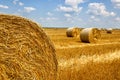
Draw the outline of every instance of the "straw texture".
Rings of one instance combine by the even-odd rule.
[[[8,15],[0,14],[0,80],[54,80],[56,79],[57,71],[57,63],[54,46],[53,45],[48,37],[44,32],[40,26],[39,26],[35,23],[27,19],[20,17],[19,17],[12,15]]]

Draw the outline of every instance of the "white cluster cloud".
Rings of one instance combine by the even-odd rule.
[[[73,12],[80,13],[80,12],[82,9],[82,7],[78,7],[80,8],[76,7],[77,8],[72,7],[59,6],[59,9],[58,10],[65,12]]]
[[[20,0],[13,0],[13,4],[18,4],[16,3]]]
[[[8,9],[9,7],[5,5],[1,5],[0,3],[0,8]]]
[[[92,19],[94,21],[101,21],[99,19],[94,16],[91,16],[90,19]]]
[[[21,6],[23,6],[25,4],[23,3],[18,0],[13,0],[13,4],[17,5],[15,4],[17,4]]]
[[[65,0],[65,4],[69,5],[73,7],[77,7],[79,4],[84,2],[84,0]]]
[[[58,9],[59,11],[68,12],[74,12],[78,14],[80,13],[83,7],[80,7],[78,6],[79,4],[84,2],[86,0],[65,0],[65,5],[67,6],[59,6]],[[68,6],[69,6],[69,7],[68,8]]]
[[[36,10],[34,7],[24,7],[25,12],[29,13],[30,12]]]
[[[49,21],[53,20],[57,20],[57,18],[52,17],[48,17],[45,19]]]
[[[102,3],[89,3],[88,7],[89,9],[87,12],[90,14],[102,16],[114,16],[117,15],[113,12],[108,12],[106,9],[105,5]]]
[[[119,8],[120,10],[120,0],[112,0],[110,1],[114,4],[115,8]]]
[[[59,11],[60,11],[64,12],[64,16],[65,16],[67,22],[74,23],[75,21],[79,21],[78,22],[82,20],[78,17],[78,16],[82,10],[84,8],[80,6],[80,4],[85,2],[87,0],[65,0],[65,5],[63,6],[64,5],[59,5],[57,9]]]
[[[23,12],[21,13],[25,12],[29,13],[36,10],[36,8],[29,6],[31,7],[26,7],[22,8],[25,10],[23,11],[19,9],[18,12]],[[13,4],[16,5],[23,6],[25,4],[19,0],[13,0]]]
[[[44,22],[47,21],[54,21],[58,19],[54,17],[47,17],[45,18],[41,17],[40,20]]]
[[[66,13],[65,15],[64,13],[64,16],[69,18],[72,17],[70,14]]]
[[[30,6],[28,7],[23,7],[24,10],[22,10],[18,9],[19,14],[21,11],[21,13],[25,12],[29,13],[36,10],[36,8]],[[25,4],[19,0],[13,0],[13,4],[16,5],[23,6]]]
[[[19,1],[19,5],[22,6],[25,4],[21,2],[20,3]]]
[[[72,12],[73,10],[71,7],[59,6],[59,9],[58,10],[65,12]]]

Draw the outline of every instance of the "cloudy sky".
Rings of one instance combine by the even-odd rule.
[[[93,27],[108,28],[112,27],[113,28],[120,28],[120,0],[0,0],[0,13],[11,14],[19,15],[30,19],[37,22],[38,23],[45,27],[70,27],[75,26],[87,28],[85,27]]]

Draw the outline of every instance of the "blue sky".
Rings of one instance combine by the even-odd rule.
[[[120,28],[120,0],[0,0],[0,13],[10,14],[19,15],[30,19],[40,24],[44,27],[72,27],[74,26],[86,28],[86,27],[90,27],[107,28]]]

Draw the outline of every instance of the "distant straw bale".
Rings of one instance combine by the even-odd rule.
[[[54,46],[53,45],[50,40],[44,32],[40,26],[39,26],[35,23],[27,19],[20,17],[19,17],[12,15],[8,15],[0,14],[0,80],[56,80],[57,70],[57,63]]]
[[[86,28],[82,30],[80,34],[80,38],[82,42],[95,43],[99,38],[100,40],[101,35],[100,32],[101,31],[96,28]]]
[[[70,27],[72,28],[68,28],[66,32],[67,37],[79,37],[80,31],[80,29],[76,27]]]
[[[106,32],[109,34],[112,34],[113,29],[112,28],[108,28],[107,30],[106,28]]]

